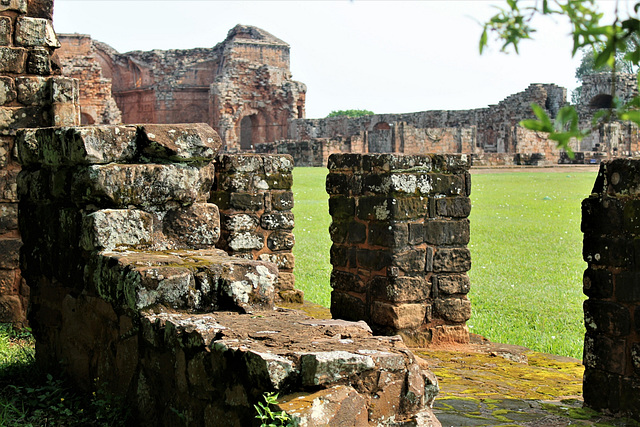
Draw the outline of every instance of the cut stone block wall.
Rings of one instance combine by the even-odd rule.
[[[582,204],[582,230],[584,234],[583,256],[588,265],[584,275],[584,292],[589,298],[584,304],[585,327],[584,360],[585,370],[583,388],[585,405],[595,409],[640,418],[640,245],[640,160],[617,159],[602,162],[592,193]]]
[[[400,334],[406,339],[418,345],[436,341],[468,342],[469,337],[466,322],[470,318],[469,279],[466,272],[472,267],[467,244],[469,240],[470,180],[467,157],[463,155],[435,155],[409,156],[385,154],[335,154],[329,157],[329,173],[326,184],[332,221],[330,232],[333,244],[331,248],[332,286],[331,311],[334,318],[366,321],[374,331],[389,334]]]
[[[20,227],[24,240],[20,265],[33,294],[30,318],[36,340],[36,361],[47,369],[66,373],[85,391],[97,386],[126,399],[135,414],[135,426],[257,426],[254,407],[268,390],[280,392],[281,404],[301,426],[337,425],[440,426],[430,409],[438,390],[436,377],[408,350],[399,337],[375,337],[364,322],[314,319],[292,310],[274,308],[278,270],[273,262],[231,256],[215,247],[222,230],[218,206],[208,202],[214,178],[213,161],[223,142],[207,125],[123,125],[22,130],[17,137],[19,157],[23,167],[18,180]],[[248,182],[263,187],[255,177],[274,182],[261,193],[262,201],[288,210],[292,202],[286,195],[290,184],[279,184],[290,171],[290,157],[221,157],[222,178],[244,167],[254,175]],[[231,189],[231,194],[245,194]]]
[[[232,255],[257,260],[269,261],[276,264],[280,272],[277,284],[277,290],[280,297],[289,301],[302,302],[302,292],[294,288],[295,282],[293,271],[295,263],[292,251],[295,241],[293,230],[294,226],[293,205],[292,178],[293,162],[292,157],[288,155],[222,154],[217,160],[216,173],[210,201],[220,208],[222,225],[221,238],[217,246]]]
[[[25,325],[30,290],[22,278],[18,267],[19,251],[21,244],[17,223],[17,196],[16,179],[20,170],[15,148],[16,129],[79,124],[77,81],[59,76],[60,71],[52,55],[59,44],[52,25],[53,2],[44,0],[7,0],[0,3],[0,260],[0,323],[11,323],[17,326]]]

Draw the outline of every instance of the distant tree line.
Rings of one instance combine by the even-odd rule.
[[[350,117],[359,117],[376,114],[370,110],[352,109],[347,110],[335,110],[328,114],[326,118],[343,116]]]

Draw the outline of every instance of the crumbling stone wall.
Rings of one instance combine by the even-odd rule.
[[[584,275],[584,292],[589,298],[584,304],[585,327],[584,360],[585,370],[583,388],[585,405],[597,410],[630,415],[640,420],[640,283],[638,279],[640,268],[638,256],[638,237],[640,233],[640,161],[627,159],[602,162],[592,193],[582,204],[582,230],[584,234],[583,256],[588,265]]]
[[[106,117],[99,114],[100,110],[112,111],[111,101],[104,92],[110,86],[124,123],[207,123],[219,132],[227,151],[252,150],[257,143],[287,138],[289,119],[304,117],[306,86],[291,79],[289,45],[266,31],[252,26],[238,25],[229,31],[226,39],[212,48],[200,48],[185,50],[154,50],[149,52],[135,51],[121,54],[109,46],[83,35],[62,35],[61,58],[65,75],[85,77],[81,106],[87,113],[96,110],[95,123],[107,123]],[[109,112],[109,117],[118,118]]]
[[[62,34],[58,36],[62,47],[57,53],[62,67],[63,75],[83,81],[80,87],[79,98],[82,124],[118,124],[122,123],[121,113],[112,96],[112,85],[111,80],[104,77],[102,71],[102,67],[97,57],[96,50],[89,35],[79,34]]]
[[[465,323],[470,318],[469,279],[466,273],[471,267],[470,253],[466,246],[469,240],[470,186],[469,164],[465,155],[439,155],[335,154],[329,157],[327,188],[332,223],[330,229],[332,241],[331,253],[332,275],[331,312],[334,318],[366,321],[376,333],[401,334],[405,340],[421,345],[431,342],[469,342],[468,328]]]
[[[291,156],[285,155],[262,156],[253,154],[224,154],[218,158],[215,179],[211,194],[211,201],[220,208],[222,227],[221,238],[217,246],[230,254],[250,259],[269,261],[277,265],[280,273],[276,284],[278,295],[288,301],[302,302],[303,292],[295,289],[295,281],[293,271],[295,263],[292,251],[295,241],[293,233],[294,224],[293,207],[292,177],[293,163]]]
[[[77,82],[60,76],[58,66],[52,58],[52,54],[59,44],[52,26],[52,2],[43,0],[8,0],[0,3],[0,294],[0,323],[9,322],[19,326],[25,324],[29,295],[29,290],[18,269],[19,251],[21,244],[17,221],[17,204],[18,200],[16,181],[20,168],[16,158],[15,141],[16,130],[20,128],[33,128],[57,125],[73,125],[78,123],[78,93]]]
[[[278,270],[274,263],[231,256],[214,247],[222,230],[218,206],[208,202],[214,178],[213,160],[223,143],[207,125],[127,125],[25,130],[18,135],[18,150],[23,169],[18,180],[20,196],[20,226],[25,240],[20,264],[33,293],[31,320],[36,341],[36,361],[45,367],[67,373],[80,386],[88,390],[97,385],[125,398],[134,412],[136,426],[256,426],[254,406],[266,391],[280,391],[281,404],[301,426],[341,425],[440,426],[429,409],[438,391],[437,380],[421,360],[412,355],[398,337],[374,337],[365,323],[313,319],[292,310],[275,309],[274,302]],[[222,179],[243,166],[253,173],[272,168],[261,179],[281,180],[290,169],[290,158],[232,157],[222,157]],[[286,189],[262,193],[263,201],[289,208]]]

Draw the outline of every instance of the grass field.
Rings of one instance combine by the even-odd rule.
[[[471,241],[469,245],[472,255],[471,282],[472,319],[468,322],[471,331],[498,342],[522,345],[538,351],[581,358],[584,329],[582,311],[582,273],[586,266],[581,257],[582,237],[580,230],[580,202],[589,194],[595,179],[595,172],[566,172],[474,174],[472,188]],[[324,189],[326,168],[295,168],[294,172],[296,256],[296,285],[304,291],[307,299],[328,306],[330,299],[329,277],[331,269],[329,262],[330,240],[328,230],[331,220],[328,214],[328,197]]]

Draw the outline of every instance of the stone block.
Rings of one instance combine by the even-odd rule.
[[[605,299],[611,297],[613,294],[613,275],[608,270],[602,269],[596,269],[589,267],[584,271],[583,280],[583,290],[584,294],[592,298],[596,298]]]
[[[272,191],[271,194],[272,206],[274,210],[285,211],[293,209],[294,203],[293,192],[289,191]]]
[[[351,273],[334,269],[331,273],[330,280],[330,284],[332,288],[341,291],[362,293],[366,292],[367,288],[365,284],[361,278],[356,274]]]
[[[368,426],[368,413],[366,400],[352,387],[343,385],[338,385],[330,388],[321,390],[305,396],[295,396],[277,406],[291,416],[296,425],[311,427],[316,427],[332,425],[337,426]]]
[[[470,282],[469,277],[465,274],[440,274],[433,276],[434,288],[438,290],[438,294],[450,295],[457,294],[467,294],[470,289]]]
[[[31,74],[40,75],[46,76],[51,74],[52,70],[52,64],[49,52],[46,48],[30,48],[28,54],[27,63],[26,67],[27,73]]]
[[[335,195],[356,196],[362,194],[362,179],[360,175],[336,173],[331,173],[327,175],[326,182],[326,190],[329,195]]]
[[[149,246],[152,242],[153,230],[153,215],[140,210],[126,209],[103,209],[87,215],[83,218],[81,245],[87,251],[120,249],[131,247]]]
[[[395,222],[389,223],[370,222],[368,229],[368,244],[372,246],[378,246],[397,249],[406,247],[408,244],[408,236],[409,238],[408,225],[405,223],[399,223]]]
[[[15,160],[16,152],[14,142],[14,138],[9,136],[0,136],[0,168],[4,169],[11,165],[12,166],[16,164]]]
[[[431,195],[458,196],[466,194],[466,184],[464,175],[436,174],[430,174],[431,184],[431,189],[429,193]]]
[[[295,266],[295,256],[291,253],[273,253],[269,254],[265,253],[266,254],[261,254],[258,258],[259,260],[273,263],[277,266],[279,270],[287,270],[292,271]]]
[[[362,170],[362,161],[364,156],[359,154],[343,153],[339,153],[329,155],[327,166],[330,171],[337,171],[341,170],[350,171],[357,171]]]
[[[273,173],[271,174],[267,174],[264,181],[265,181],[268,187],[263,189],[278,190],[291,190],[293,183],[293,176],[289,173]],[[261,188],[260,186],[256,188]]]
[[[0,234],[4,234],[10,231],[17,230],[18,228],[18,208],[16,203],[0,203]]]
[[[337,221],[335,220],[330,223],[329,230],[330,237],[333,243],[341,244],[345,243],[349,241],[349,230],[353,223],[350,221]],[[355,239],[361,243],[366,240],[366,227],[363,223],[364,231],[361,226],[356,226],[356,232],[360,231],[360,233],[355,236]]]
[[[615,302],[591,300],[588,300],[583,303],[585,326],[588,333],[602,333],[614,336],[626,336],[632,331],[631,314],[628,309],[624,306]]]
[[[255,232],[242,232],[238,233],[231,233],[228,243],[229,248],[230,248],[234,251],[242,251],[259,250],[264,247],[264,237],[262,234]]]
[[[449,322],[460,323],[466,322],[471,317],[471,305],[469,300],[465,298],[445,298],[447,299],[437,298],[434,303],[434,308],[435,312],[433,316],[437,316]]]
[[[0,11],[16,11],[22,13],[27,13],[27,0],[5,0],[0,3]]]
[[[587,368],[584,373],[583,384],[583,394],[585,406],[599,411],[606,410],[614,412],[618,411],[620,407],[621,397],[621,377],[617,375],[610,373],[600,369],[593,369]]]
[[[380,276],[376,276],[370,283],[371,293],[373,297],[394,303],[415,302],[422,302],[429,298],[430,294],[429,284],[424,276],[419,276],[414,277],[408,276],[390,277]]]
[[[56,102],[51,105],[52,120],[51,125],[54,126],[64,127],[76,126],[80,125],[80,112],[79,108],[77,104],[67,103],[62,103]]]
[[[261,193],[255,194],[243,192],[231,192],[230,199],[230,207],[237,210],[246,211],[258,211],[264,209],[264,194]]]
[[[600,333],[591,333],[587,332],[585,336],[583,361],[585,368],[592,369],[597,368],[612,373],[624,375],[627,361],[626,339],[622,338],[615,338],[604,335]]]
[[[466,248],[438,248],[433,255],[433,272],[465,272],[470,270],[471,266],[470,251]],[[426,263],[426,271],[432,271],[428,269],[428,263]]]
[[[411,220],[425,218],[428,214],[428,199],[425,197],[403,197],[399,198],[389,198],[388,205],[390,212],[390,217],[395,220]]]
[[[469,222],[466,218],[459,220],[427,220],[424,224],[424,239],[426,243],[437,245],[455,245],[460,246],[468,244],[470,236]]]
[[[583,259],[591,265],[614,266],[624,267],[632,265],[634,261],[633,252],[633,247],[627,239],[623,238],[617,238],[595,237],[587,234],[584,238],[583,243]]]
[[[150,124],[139,126],[141,149],[142,153],[153,161],[194,162],[211,162],[222,147],[222,141],[218,134],[210,127],[203,123],[189,124],[158,125]]]
[[[41,105],[50,101],[50,87],[49,82],[46,78],[30,76],[28,77],[18,77],[15,82],[17,91],[17,98],[20,103],[24,105]]]
[[[348,241],[352,244],[365,243],[367,236],[367,228],[365,224],[360,222],[354,221],[348,222],[348,227],[344,236],[348,236]],[[336,242],[341,239],[337,239]]]
[[[426,250],[417,246],[400,253],[394,253],[392,256],[392,260],[391,265],[400,269],[406,274],[410,275],[423,274],[425,270]]]
[[[18,238],[2,238],[0,241],[0,269],[15,269],[19,267],[20,249],[22,245],[22,241]]]
[[[294,235],[292,233],[284,231],[275,231],[268,236],[267,241],[267,246],[270,250],[275,251],[290,250],[294,247],[295,241]]]
[[[294,217],[293,213],[287,212],[282,213],[275,213],[263,214],[261,217],[261,228],[268,230],[285,229],[290,230],[294,228]]]
[[[386,251],[365,249],[356,249],[357,266],[370,271],[379,271],[385,269],[392,264],[393,259],[390,253]]]
[[[245,172],[249,172],[257,174],[264,173],[264,156],[253,154],[221,154],[217,159],[217,163],[220,171],[225,171],[225,173]]]
[[[408,223],[408,243],[411,245],[419,245],[424,243],[424,226],[422,222],[418,222],[414,223]]]
[[[20,171],[14,170],[0,170],[0,196],[4,201],[13,202],[18,202],[17,185],[17,178]]]
[[[0,73],[7,73],[24,74],[26,67],[27,53],[26,49],[17,47],[0,47]]]
[[[331,301],[330,310],[333,319],[339,319],[359,321],[360,320],[368,320],[368,311],[366,303],[363,299],[364,295],[360,294],[360,297],[344,292],[336,290],[331,291]]]
[[[289,174],[293,171],[294,165],[294,161],[292,156],[287,154],[277,154],[273,155],[265,156],[263,158],[264,167],[265,174]]]
[[[169,210],[166,214],[163,220],[163,232],[175,242],[181,243],[187,247],[192,248],[203,248],[215,245],[220,236],[220,217],[217,205],[206,203],[196,203],[191,206]]]
[[[427,305],[424,303],[413,303],[399,304],[395,305],[379,301],[373,301],[371,316],[372,323],[392,328],[396,330],[404,329],[417,328],[425,323],[427,314]]]
[[[22,128],[26,128],[41,127],[49,125],[48,121],[45,117],[45,112],[40,108],[34,106],[28,107],[9,107],[5,106],[0,108],[0,129],[6,130],[10,129],[14,130]]]
[[[618,302],[627,303],[636,303],[640,302],[640,273],[628,271],[614,275],[615,287],[615,298]]]
[[[339,195],[332,195],[329,199],[329,213],[334,220],[338,219],[349,219],[355,217],[355,205],[356,199],[352,197],[348,197]]]
[[[77,104],[79,101],[79,80],[62,76],[55,76],[50,78],[51,86],[51,100],[53,103],[70,104]]]
[[[224,229],[232,233],[252,232],[255,231],[259,224],[259,218],[253,214],[239,213],[237,214],[229,214],[223,215],[223,219]]]
[[[20,280],[18,270],[14,269],[0,269],[0,295],[18,295],[20,287]]]
[[[620,392],[621,399],[620,403],[621,413],[625,414],[636,420],[640,419],[640,378],[636,377],[625,377],[621,379],[621,394]]]
[[[291,273],[283,272],[279,271],[279,275],[276,284],[276,288],[280,291],[284,291],[295,290],[295,276]],[[262,258],[261,261],[265,261],[272,262]]]
[[[10,323],[19,327],[26,323],[26,314],[20,296],[16,295],[0,295],[0,323]]]
[[[60,45],[50,20],[49,19],[26,17],[18,17],[16,24],[15,41],[17,45],[31,47],[39,47],[58,48]]]
[[[41,18],[51,20],[53,19],[53,0],[40,0],[36,1],[30,1],[28,5],[28,13],[27,11],[29,17]]]
[[[633,367],[637,375],[640,375],[640,343],[636,343],[631,346],[631,358]],[[640,406],[637,407],[640,408]]]
[[[104,165],[92,165],[77,171],[74,175],[74,186],[72,195],[75,201],[81,203],[107,203],[114,207],[143,206],[157,206],[188,205],[202,199],[206,188],[210,188],[211,182],[209,176],[202,176],[199,169],[192,167],[174,164],[170,165],[148,164],[108,164]]]
[[[465,218],[469,216],[471,208],[471,203],[469,197],[445,197],[441,198],[435,199],[436,212],[438,216],[457,218]]]
[[[17,95],[13,78],[7,77],[0,77],[0,106],[5,104],[10,103],[16,99]]]
[[[301,361],[300,372],[303,386],[316,386],[334,383],[340,380],[376,368],[373,360],[370,356],[340,351],[334,351],[330,352],[320,352],[303,354],[300,360]]]

